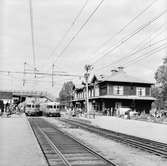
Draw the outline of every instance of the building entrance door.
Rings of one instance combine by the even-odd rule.
[[[122,105],[121,102],[116,102],[115,105],[115,110],[116,116],[119,116],[120,114],[120,109]]]
[[[116,102],[115,105],[116,110],[117,109],[121,107],[122,106],[121,102]]]

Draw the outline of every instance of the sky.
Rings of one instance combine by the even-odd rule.
[[[99,8],[62,54],[60,54],[87,19],[91,13],[101,0],[32,0],[33,20],[33,27],[35,46],[35,56],[36,68],[41,72],[51,72],[53,62],[55,66],[55,71],[64,72],[71,74],[84,75],[84,64],[92,64],[94,69],[91,72],[91,74],[110,74],[110,70],[119,66],[125,66],[124,70],[132,76],[136,76],[144,80],[155,82],[154,78],[154,74],[157,68],[163,63],[163,59],[166,55],[167,49],[164,49],[150,56],[149,51],[165,43],[167,28],[166,26],[167,14],[162,15],[161,17],[125,42],[118,46],[122,42],[139,28],[146,24],[167,9],[167,4],[166,0],[156,0],[153,5],[124,29],[121,33],[118,33],[125,25],[142,11],[155,0],[105,0]],[[33,70],[33,58],[30,19],[29,0],[0,0],[0,18],[1,22],[0,31],[0,70],[15,71],[24,71],[24,62],[26,62],[26,70]],[[57,96],[61,88],[63,83],[70,80],[77,83],[83,79],[76,77],[70,77],[54,76],[54,87],[51,86],[52,77],[46,77],[42,76],[38,77],[34,80],[33,76],[14,74],[9,73],[5,74],[0,73],[0,83],[1,89],[36,90],[43,91],[47,91]],[[62,38],[73,22],[75,18],[83,6],[86,1],[87,3],[83,11],[64,40],[60,43]],[[131,55],[134,51],[139,50],[150,45],[149,49],[145,49],[137,54]],[[134,59],[139,56],[143,56],[140,61]],[[25,79],[25,86],[23,86],[23,79]],[[110,50],[109,54],[105,54]]]

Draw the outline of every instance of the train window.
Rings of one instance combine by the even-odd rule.
[[[52,105],[47,105],[47,107],[48,109],[53,108]]]
[[[55,110],[56,109],[56,105],[54,105]]]
[[[29,104],[26,105],[27,108],[31,108],[31,105]]]
[[[58,110],[60,107],[58,104],[57,106]]]
[[[40,108],[40,105],[35,105],[36,108]]]
[[[32,105],[32,108],[34,108],[34,105]]]

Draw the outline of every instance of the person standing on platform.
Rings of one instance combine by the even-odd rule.
[[[2,100],[0,100],[0,115],[2,115],[4,111],[4,104]]]

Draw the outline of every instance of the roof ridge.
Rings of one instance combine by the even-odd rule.
[[[109,75],[104,74],[102,79],[99,80],[104,81],[112,81],[117,82],[115,81],[122,82],[129,82],[140,83],[153,84],[153,83],[142,79],[129,74],[123,70],[117,72],[115,72]]]

